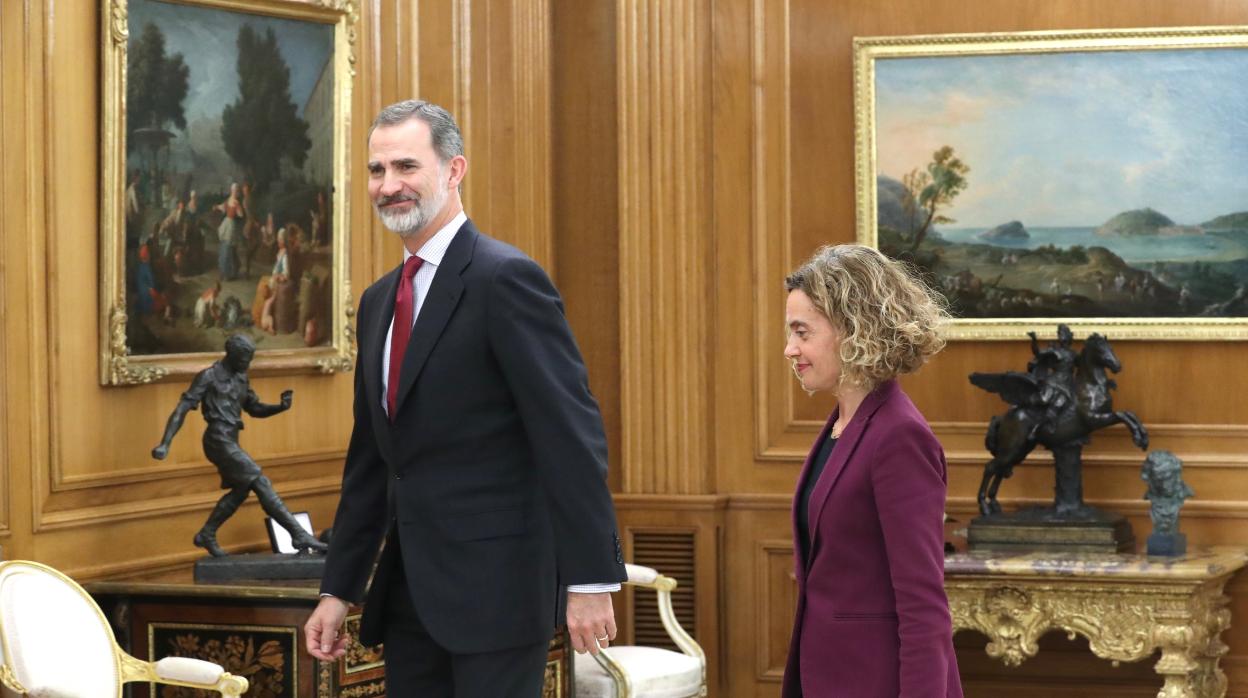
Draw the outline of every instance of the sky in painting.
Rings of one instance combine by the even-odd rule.
[[[1151,206],[1181,224],[1197,224],[1226,213],[1248,210],[1248,49],[1024,54],[958,57],[889,58],[876,60],[877,173],[896,178],[930,161],[933,150],[949,144],[970,168],[968,187],[947,211],[956,221],[947,227],[990,227],[1015,219],[1030,227],[1098,226],[1121,211]]]
[[[184,105],[188,122],[204,117],[217,118],[226,105],[234,102],[239,95],[236,41],[240,27],[249,23],[261,36],[269,28],[273,28],[282,55],[290,69],[290,96],[301,112],[333,48],[333,25],[149,0],[129,0],[128,15],[131,45],[141,36],[145,25],[154,21],[166,36],[166,55],[181,53],[190,70],[189,91]]]

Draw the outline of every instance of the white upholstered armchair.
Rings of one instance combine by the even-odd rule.
[[[229,674],[216,664],[190,658],[166,658],[156,662],[141,661],[127,654],[116,643],[113,632],[94,600],[74,581],[46,565],[25,561],[0,562],[0,682],[19,695],[41,698],[116,698],[122,695],[122,684],[133,681],[153,682],[216,691],[225,696],[240,696],[248,687],[247,679]]]
[[[661,575],[655,569],[626,564],[628,576],[627,584],[639,588],[652,589],[656,592],[660,619],[666,631],[681,652],[654,647],[621,645],[600,651],[597,655],[577,654],[575,660],[576,695],[580,698],[693,698],[707,695],[705,654],[697,642],[679,625],[673,610],[670,592],[678,586],[675,579]]]

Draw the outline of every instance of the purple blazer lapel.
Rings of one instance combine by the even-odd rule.
[[[793,532],[793,541],[798,541],[800,537],[798,527],[800,523],[797,519],[797,514],[799,507],[798,499],[804,490],[805,483],[810,476],[814,461],[820,449],[819,447],[828,436],[839,414],[839,406],[832,413],[826,422],[805,461],[798,480],[793,505],[791,509]],[[804,573],[807,561],[803,559],[802,551],[795,546],[796,567],[799,585],[804,583]]]
[[[811,550],[815,549],[820,528],[818,523],[830,494],[843,470],[853,455],[865,432],[867,425],[878,409],[900,389],[897,383],[890,380],[880,385],[867,396],[849,423],[843,431],[819,480],[811,494],[808,510],[809,537]],[[821,442],[816,442],[815,451]],[[839,410],[833,412],[833,419]]]

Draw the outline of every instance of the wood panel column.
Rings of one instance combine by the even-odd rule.
[[[620,0],[617,7],[620,178],[619,189],[620,322],[622,403],[622,492],[633,494],[693,494],[714,492],[710,430],[714,412],[710,403],[713,356],[710,340],[714,305],[712,276],[713,230],[710,201],[710,113],[709,68],[711,44],[710,6],[706,0]]]

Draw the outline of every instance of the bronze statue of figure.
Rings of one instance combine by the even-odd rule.
[[[186,414],[200,405],[207,425],[202,441],[204,453],[219,471],[222,489],[229,490],[217,503],[203,526],[193,539],[194,545],[205,548],[214,558],[227,555],[215,539],[218,528],[231,517],[253,490],[265,512],[291,534],[293,546],[301,551],[326,552],[327,546],[303,529],[276,493],[270,480],[262,474],[260,466],[239,446],[239,432],[243,428],[242,411],[255,418],[271,417],[291,408],[293,391],[285,390],[278,405],[262,403],[249,384],[247,372],[255,352],[255,345],[247,335],[235,334],[225,342],[226,356],[197,374],[170,416],[161,443],[151,451],[154,458],[162,461],[167,455],[170,443],[182,425]]]
[[[984,443],[993,457],[987,464],[978,494],[979,509],[985,517],[1001,512],[996,495],[1002,479],[1010,477],[1015,465],[1023,461],[1038,443],[1050,450],[1056,461],[1056,484],[1055,511],[1058,516],[1077,515],[1086,511],[1082,495],[1081,452],[1092,431],[1120,423],[1125,424],[1131,432],[1134,444],[1144,450],[1148,444],[1147,429],[1132,412],[1114,410],[1110,393],[1117,384],[1105,374],[1107,369],[1117,374],[1122,366],[1105,336],[1093,333],[1077,355],[1072,347],[1073,337],[1068,326],[1061,324],[1058,329],[1058,341],[1041,348],[1031,332],[1033,357],[1026,372],[972,373],[969,380],[976,386],[999,395],[1011,406],[1004,415],[993,416]]]

